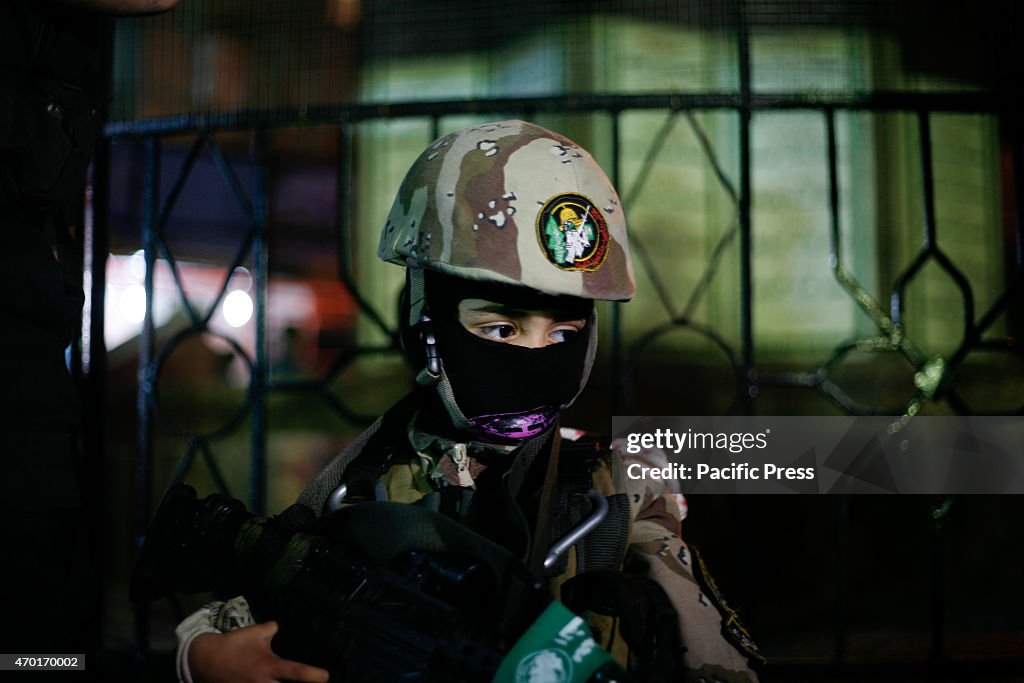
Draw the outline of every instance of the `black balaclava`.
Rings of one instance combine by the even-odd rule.
[[[552,296],[519,286],[465,280],[426,270],[425,275],[426,303],[443,370],[451,395],[445,401],[443,377],[437,390],[454,425],[459,429],[471,431],[476,438],[499,443],[519,442],[542,433],[553,424],[559,412],[570,404],[580,392],[589,373],[594,320],[592,301],[571,296]],[[484,339],[466,329],[458,320],[458,303],[468,298],[478,298],[525,310],[567,310],[571,318],[587,320],[586,327],[563,342],[535,349]],[[408,349],[412,340],[407,332],[405,338]],[[424,349],[422,340],[413,348]]]

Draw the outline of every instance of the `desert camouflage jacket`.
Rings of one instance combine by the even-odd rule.
[[[687,502],[672,482],[630,479],[626,474],[628,463],[639,461],[646,466],[658,466],[665,457],[660,451],[645,451],[632,457],[614,444],[593,461],[589,484],[602,495],[628,501],[628,528],[625,535],[625,564],[654,580],[663,588],[678,616],[684,681],[696,683],[745,683],[759,680],[753,668],[764,660],[735,614],[720,596],[697,553],[682,540],[680,526],[687,513]],[[378,498],[405,503],[421,503],[439,489],[457,487],[470,490],[485,467],[465,446],[409,431],[413,447],[405,457],[390,457],[375,487]],[[253,618],[243,597],[209,604],[182,622],[177,629],[179,680],[191,683],[187,665],[187,646],[196,635],[206,632],[221,632],[253,623]],[[327,496],[343,479],[344,472],[380,427],[380,420],[323,470],[298,500],[318,511],[325,509]],[[587,617],[596,639],[626,667],[631,653],[613,619],[592,613]],[[562,584],[577,573],[582,546],[573,546],[562,560],[556,576],[549,577],[552,593],[557,599]],[[583,433],[564,428],[560,430],[564,443],[571,443]]]

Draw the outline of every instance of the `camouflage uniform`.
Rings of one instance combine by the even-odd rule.
[[[668,463],[662,451],[653,450],[631,457],[615,444],[597,460],[590,476],[593,488],[609,499],[624,493],[629,506],[625,564],[660,583],[678,613],[686,681],[713,683],[758,681],[750,665],[764,661],[760,653],[735,614],[723,600],[696,553],[689,548],[680,535],[680,526],[687,513],[687,504],[676,483],[627,478],[626,465],[637,460],[647,467],[665,467]],[[416,449],[412,455],[394,457],[380,479],[384,489],[381,497],[394,502],[420,503],[436,489],[462,485],[453,444],[415,432],[408,435]],[[342,480],[345,470],[368,444],[365,434],[333,461],[298,499],[318,511],[326,505],[326,494]],[[610,618],[590,614],[591,626],[602,645],[625,666],[629,651]],[[549,578],[555,596],[562,584],[577,573],[578,545],[570,549],[564,572]],[[471,478],[477,478],[485,467],[471,457],[467,468]],[[563,440],[576,438],[580,433],[564,427],[561,431]],[[379,428],[379,422],[368,430],[369,435]]]
[[[697,683],[726,683],[758,681],[749,664],[761,661],[760,654],[733,612],[723,602],[696,556],[680,536],[680,524],[687,514],[686,500],[670,482],[631,479],[625,475],[627,463],[641,458],[645,466],[662,467],[666,464],[661,451],[648,451],[637,456],[627,456],[615,446],[602,457],[592,475],[594,488],[607,498],[625,492],[629,501],[628,565],[647,568],[643,573],[660,583],[678,614],[686,681]],[[441,441],[432,441],[408,456],[394,458],[381,479],[386,500],[414,504],[439,488],[460,486],[458,467]],[[178,625],[179,651],[179,680],[192,683],[187,671],[187,646],[196,635],[206,632],[221,632],[254,623],[243,597],[223,603],[211,603]],[[352,462],[367,442],[362,437],[336,459],[301,497],[299,501],[321,510],[328,493],[344,473],[343,463]],[[628,649],[611,619],[591,614],[589,620],[596,637],[624,666],[628,660]],[[566,571],[550,579],[553,593],[576,572],[577,552],[575,547],[569,550]],[[478,476],[483,466],[471,458],[469,465],[470,477]],[[572,430],[562,430],[563,438],[572,438]],[[410,437],[424,439],[423,434]]]
[[[432,316],[424,269],[465,280],[466,296],[474,296],[472,281],[507,284],[553,296],[624,301],[633,297],[634,284],[624,217],[615,189],[588,153],[564,137],[523,121],[506,121],[473,127],[445,136],[427,148],[414,163],[398,193],[383,232],[378,253],[382,259],[409,267],[409,304],[404,327],[427,330]],[[473,454],[504,452],[514,467],[523,454],[531,451],[542,464],[551,453],[557,412],[571,404],[585,384],[596,349],[596,321],[592,313],[586,327],[586,360],[577,386],[554,407],[554,422],[531,414],[523,418],[537,433],[503,446],[484,438],[488,424],[468,409],[445,367],[451,357],[432,363],[428,347],[426,365],[417,376],[422,388],[383,417],[325,468],[298,500],[319,513],[326,511],[331,493],[381,448],[381,440],[395,446],[373,469],[372,496],[395,502],[437,505],[440,492],[470,495],[487,466]],[[678,615],[686,681],[709,683],[758,680],[748,663],[761,657],[680,536],[680,523],[686,512],[685,499],[668,484],[628,479],[621,452],[614,448],[597,455],[584,473],[585,485],[619,504],[622,545],[618,560],[661,584]],[[419,427],[418,417],[429,392],[435,392],[459,438],[437,436]],[[238,614],[238,602],[197,613],[178,628],[184,645],[199,631],[217,631],[225,609]],[[564,582],[587,565],[585,547],[577,543],[548,578],[556,598]],[[629,652],[610,618],[591,615],[591,623],[603,645],[625,665]],[[434,342],[429,332],[422,333],[425,347]],[[638,456],[651,460],[664,456],[650,452]],[[538,520],[533,534],[545,533]],[[571,440],[574,433],[561,429],[563,437]]]

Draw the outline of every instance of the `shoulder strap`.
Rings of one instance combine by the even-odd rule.
[[[313,510],[319,515],[325,513],[327,501],[330,495],[344,479],[346,473],[352,465],[374,470],[378,476],[382,473],[382,469],[390,455],[390,450],[385,444],[381,444],[381,448],[368,447],[372,442],[393,437],[398,430],[404,430],[419,400],[418,392],[414,391],[404,397],[369,427],[326,466],[299,496],[296,502],[305,505]]]
[[[574,574],[595,570],[618,570],[623,562],[627,548],[632,517],[628,495],[615,489],[613,484],[598,481],[598,475],[607,467],[614,466],[608,462],[608,448],[602,440],[586,435],[577,441],[563,441],[559,470],[559,479],[556,492],[557,503],[551,525],[554,537],[559,537],[578,524],[590,511],[590,504],[586,497],[588,491],[595,489],[605,496],[609,507],[607,515],[600,525],[575,546],[576,561]],[[548,572],[550,576],[557,576],[569,570],[567,555]]]
[[[304,505],[315,511],[319,515],[325,512],[326,503],[330,495],[339,484],[344,472],[351,462],[356,459],[365,447],[382,426],[384,420],[383,415],[332,460],[303,491],[295,502]]]

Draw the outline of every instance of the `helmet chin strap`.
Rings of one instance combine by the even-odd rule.
[[[472,425],[457,404],[450,381],[444,370],[443,362],[437,349],[435,337],[425,299],[425,281],[423,269],[410,260],[408,264],[410,277],[409,286],[410,308],[408,324],[420,328],[426,356],[426,366],[420,370],[415,381],[422,386],[434,386],[455,428],[465,431],[471,429]]]
[[[419,371],[416,380],[419,385],[427,386],[435,383],[443,376],[443,364],[437,349],[431,318],[427,311],[425,296],[425,280],[423,270],[411,258],[408,263],[409,279],[409,315],[408,324],[410,328],[420,330],[421,338],[425,350],[426,360],[426,366]]]

